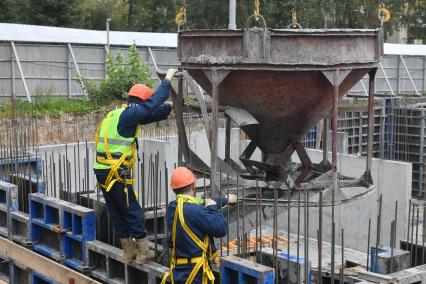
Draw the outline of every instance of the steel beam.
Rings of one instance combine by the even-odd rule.
[[[31,102],[31,97],[26,81],[21,64],[20,62],[18,53],[15,45],[13,41],[11,42],[10,42],[13,52],[18,68],[24,88],[28,101]]]
[[[368,137],[367,154],[366,175],[365,173],[366,182],[370,183],[371,181],[372,156],[373,145],[374,131],[374,106],[375,80],[375,76],[378,68],[374,68],[369,71],[369,103],[368,108],[369,106],[368,113]]]
[[[211,82],[212,88],[212,111],[211,124],[210,131],[211,129],[210,140],[211,140],[210,145],[211,145],[210,150],[211,157],[210,158],[210,197],[219,195],[216,187],[217,185],[217,160],[218,127],[218,123],[219,95],[219,85],[225,78],[230,72],[226,70],[219,70],[215,67],[210,70],[204,72]]]

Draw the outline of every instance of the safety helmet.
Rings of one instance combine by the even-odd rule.
[[[196,178],[192,171],[185,167],[178,167],[172,172],[171,179],[171,183],[170,185],[173,190],[179,189],[195,183],[196,179]]]
[[[143,84],[136,84],[132,86],[128,93],[128,96],[131,97],[136,97],[142,100],[146,100],[150,98],[151,97],[153,93],[152,89]]]

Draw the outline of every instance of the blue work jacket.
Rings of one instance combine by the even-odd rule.
[[[216,249],[213,238],[218,238],[226,236],[227,232],[227,224],[225,219],[219,210],[219,209],[227,204],[227,198],[214,198],[214,199],[218,205],[212,205],[207,208],[203,205],[188,203],[183,203],[183,211],[185,222],[190,229],[196,234],[199,239],[203,241],[205,234],[209,234],[210,244],[213,253]],[[193,242],[184,230],[178,221],[176,228],[176,258],[191,258],[201,256],[202,253],[200,248]],[[176,265],[173,271],[173,280],[175,284],[185,284],[194,267],[194,264],[188,264],[184,265]],[[169,205],[168,209],[167,223],[171,234],[172,231],[173,221],[177,205],[177,201],[172,201]],[[203,269],[201,268],[191,284],[202,284],[202,275]],[[170,233],[169,243],[172,248],[172,239]]]
[[[213,238],[218,238],[225,237],[227,233],[227,223],[225,218],[219,210],[228,203],[226,198],[214,198],[217,204],[206,207],[203,205],[188,203],[184,203],[183,207],[183,211],[185,222],[190,229],[194,232],[201,241],[203,241],[206,234],[209,235],[211,247],[213,252],[217,250],[216,249]],[[176,258],[189,258],[201,256],[202,252],[196,243],[194,243],[184,230],[178,220],[176,230]],[[174,217],[177,205],[176,200],[169,203],[167,221],[170,234],[169,243],[172,248],[172,238],[171,236]]]

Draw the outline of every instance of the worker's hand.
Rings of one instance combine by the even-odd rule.
[[[228,204],[232,204],[230,205],[238,203],[238,196],[235,194],[229,194],[228,199]]]
[[[171,69],[167,69],[169,70],[167,71],[165,79],[169,80],[169,81],[173,79],[174,76],[177,71],[177,69],[173,68],[169,68]]]
[[[208,207],[213,205],[217,205],[217,203],[213,200],[209,198],[206,198],[204,202],[205,207]]]

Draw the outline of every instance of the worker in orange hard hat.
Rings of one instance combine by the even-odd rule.
[[[214,282],[214,276],[211,268],[211,264],[217,256],[217,252],[213,238],[219,238],[224,237],[227,233],[227,224],[225,218],[218,209],[228,204],[236,204],[238,201],[236,194],[229,194],[227,198],[203,199],[196,197],[195,185],[196,179],[195,175],[187,167],[178,167],[173,172],[171,178],[171,187],[176,194],[176,200],[171,202],[168,209],[167,224],[171,232],[170,241],[172,250],[170,268],[170,272],[165,275],[162,283],[165,283],[170,276],[172,279],[172,283],[178,284],[191,283],[203,283]]]
[[[149,249],[144,220],[144,213],[137,200],[133,187],[132,169],[134,168],[137,156],[137,138],[139,126],[166,119],[170,113],[172,108],[170,104],[165,103],[169,96],[170,82],[177,71],[176,69],[169,69],[165,78],[155,91],[143,84],[136,84],[128,91],[128,104],[118,109],[109,112],[99,125],[96,135],[96,159],[93,167],[111,217],[115,232],[120,239],[123,250],[122,261],[127,264],[134,260],[139,264],[145,263],[152,259],[155,255],[153,251]]]

